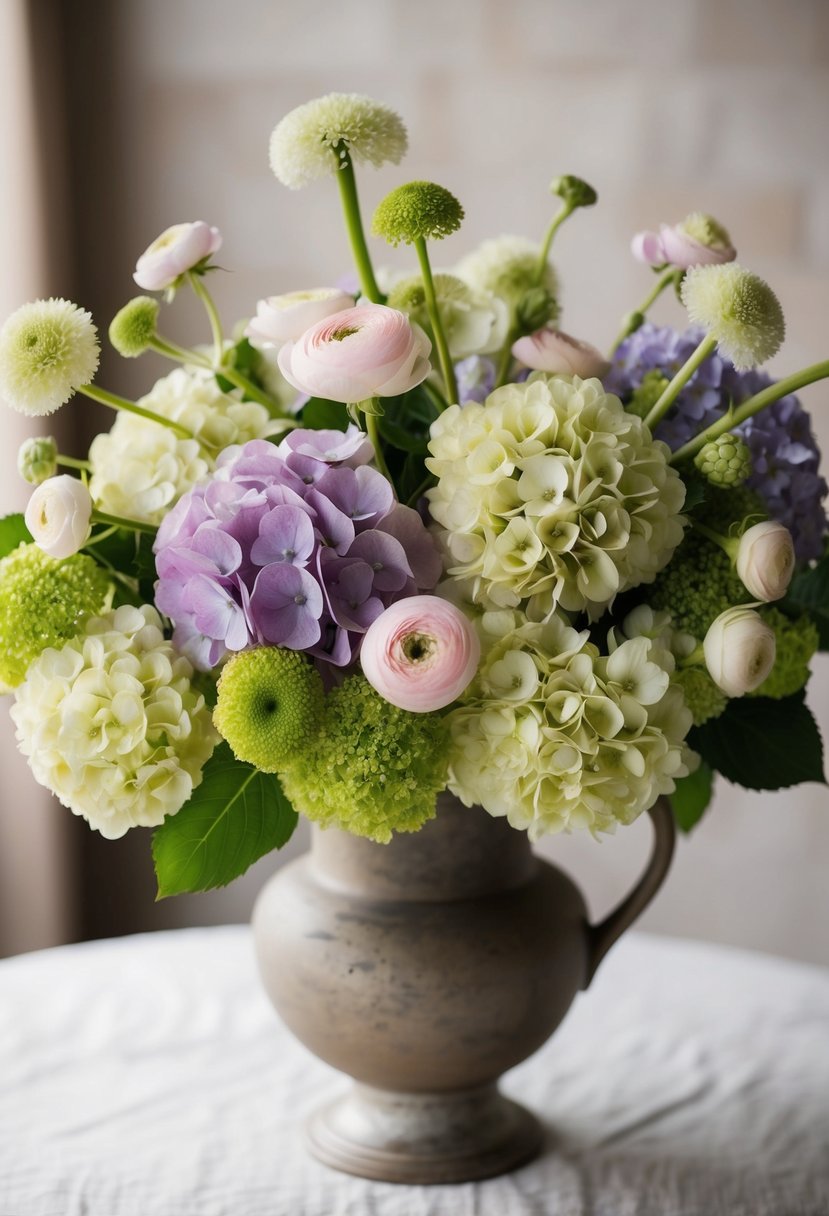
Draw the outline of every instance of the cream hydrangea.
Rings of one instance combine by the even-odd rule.
[[[453,359],[460,360],[474,355],[491,353],[500,349],[506,340],[509,317],[508,309],[503,300],[488,292],[475,290],[455,276],[438,272],[434,277],[435,294],[450,353]],[[422,278],[418,275],[401,279],[390,290],[387,302],[389,306],[405,313],[429,333],[430,325]]]
[[[488,599],[502,607],[525,607],[537,620],[559,605],[569,611],[587,610],[595,620],[620,591],[653,580],[682,540],[684,485],[667,461],[669,448],[654,440],[640,419],[626,412],[618,398],[605,393],[600,381],[535,373],[523,384],[507,385],[491,394],[485,404],[452,405],[432,424],[428,468],[439,480],[428,496],[432,517],[445,531],[440,535],[450,576],[479,581]]]
[[[110,431],[97,435],[88,451],[91,468],[90,492],[98,509],[156,525],[183,494],[213,469],[213,456],[226,447],[269,435],[284,426],[284,421],[272,420],[264,406],[221,392],[211,371],[198,368],[178,368],[160,380],[138,404],[188,428],[198,439],[181,440],[167,427],[126,412],[119,412]]]
[[[124,606],[87,622],[85,633],[58,649],[48,648],[30,665],[25,682],[17,688],[11,713],[17,729],[17,741],[37,780],[52,791],[73,813],[83,817],[106,838],[117,839],[133,826],[155,827],[182,807],[201,780],[201,771],[218,739],[203,697],[191,686],[192,666],[163,637],[160,618],[153,607]]]
[[[673,660],[666,649],[644,636],[611,643],[611,653],[603,656],[589,640],[589,631],[577,632],[555,615],[543,623],[525,622],[492,646],[481,665],[477,679],[459,707],[448,715],[452,744],[448,787],[468,805],[480,804],[494,816],[506,816],[514,828],[526,829],[531,838],[584,826],[594,833],[613,831],[617,823],[629,824],[661,795],[672,792],[677,778],[687,774],[694,756],[683,744],[692,721],[680,690],[671,683]]]
[[[526,293],[537,286],[536,273],[540,249],[534,242],[519,236],[505,235],[483,241],[479,247],[462,259],[455,269],[455,274],[477,291],[490,293],[503,300],[512,314]],[[548,261],[540,284],[555,301],[558,294],[558,278],[552,265]],[[554,321],[558,309],[547,319]]]

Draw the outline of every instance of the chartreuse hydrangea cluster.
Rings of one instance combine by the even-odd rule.
[[[653,440],[640,419],[625,412],[618,398],[606,394],[599,381],[535,373],[524,383],[507,385],[493,392],[483,406],[473,402],[448,408],[432,426],[427,467],[439,480],[428,496],[432,517],[442,528],[449,575],[464,579],[478,579],[486,597],[502,607],[526,606],[536,620],[558,606],[570,611],[587,610],[595,620],[620,591],[652,580],[671,558],[683,535],[684,485],[667,462],[668,448]]]
[[[470,690],[448,717],[452,740],[449,786],[467,805],[480,804],[495,816],[506,816],[514,827],[527,830],[531,839],[584,826],[596,834],[631,822],[661,794],[673,792],[676,779],[687,774],[693,757],[683,743],[692,721],[680,690],[670,682],[675,663],[669,651],[646,636],[609,641],[611,652],[605,655],[590,641],[589,631],[579,632],[554,615],[543,623],[524,622],[490,649]]]
[[[279,647],[260,647],[235,655],[224,667],[219,681],[217,702],[213,715],[214,724],[239,759],[251,763],[264,772],[276,773],[289,764],[298,751],[305,749],[318,733],[322,720],[324,696],[321,678],[304,654]]]
[[[295,808],[325,827],[336,827],[381,843],[389,842],[393,832],[416,832],[426,821],[434,817],[437,794],[446,787],[449,741],[445,720],[437,715],[405,712],[383,699],[362,675],[352,675],[326,696],[322,728],[297,751],[294,761],[278,773],[285,792]]]
[[[20,750],[27,756],[35,778],[55,793],[62,803],[109,839],[117,839],[133,826],[156,826],[182,807],[201,780],[202,768],[218,741],[203,696],[191,685],[192,667],[163,636],[161,618],[152,606],[124,606],[86,623],[85,632],[57,649],[48,648],[31,664],[11,709]]]
[[[804,687],[810,676],[809,665],[819,646],[818,630],[810,617],[803,615],[792,619],[776,608],[770,606],[760,610],[760,614],[764,620],[774,630],[776,646],[775,664],[769,676],[751,695],[779,699],[792,695]]]
[[[52,559],[35,544],[23,544],[0,561],[0,685],[15,689],[24,679],[29,665],[48,647],[59,647],[82,629],[84,620],[103,611],[113,590],[108,576],[89,556],[78,554],[64,560]]]

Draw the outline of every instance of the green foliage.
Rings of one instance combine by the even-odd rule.
[[[0,558],[4,557],[15,549],[22,543],[31,543],[33,539],[27,527],[22,513],[13,513],[0,518]]]
[[[780,606],[787,615],[798,615],[805,612],[811,617],[817,627],[820,640],[820,650],[824,651],[829,650],[829,552],[827,552],[816,565],[797,574],[790,585],[786,598]]]
[[[670,801],[677,824],[683,832],[690,832],[702,817],[710,802],[713,792],[714,772],[703,760],[694,772],[676,782],[676,789],[670,797]]]
[[[251,344],[247,338],[242,338],[225,354],[225,361],[227,365],[241,373],[263,391],[266,387],[262,382],[258,372],[261,355]],[[220,390],[225,393],[231,393],[235,387],[230,381],[217,372],[215,377]]]
[[[817,724],[800,693],[781,700],[745,697],[733,699],[719,718],[702,726],[693,728],[688,737],[689,745],[699,752],[708,765],[732,782],[749,789],[777,790],[806,782],[825,783],[822,744]]]
[[[324,430],[329,429],[345,431],[349,424],[349,418],[346,406],[342,403],[320,398],[313,397],[304,406],[301,413],[301,422],[303,427],[316,430]]]

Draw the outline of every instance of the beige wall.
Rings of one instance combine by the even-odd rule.
[[[74,142],[88,181],[78,228],[90,304],[102,320],[130,294],[133,258],[161,228],[180,219],[202,218],[220,226],[226,239],[221,259],[230,272],[214,282],[227,318],[248,314],[258,296],[331,281],[349,265],[334,190],[325,182],[293,194],[274,181],[266,163],[271,126],[291,107],[329,90],[364,91],[397,107],[410,127],[411,151],[401,170],[365,171],[360,179],[366,213],[390,186],[408,178],[433,178],[457,192],[468,211],[464,229],[445,246],[445,261],[452,261],[485,236],[510,231],[537,237],[551,215],[547,181],[560,171],[584,175],[599,189],[600,205],[565,228],[555,254],[564,282],[565,328],[600,345],[612,340],[619,318],[649,287],[649,276],[626,252],[631,232],[699,209],[712,211],[731,229],[743,261],[771,280],[785,306],[790,335],[772,370],[785,371],[826,354],[829,346],[829,170],[825,139],[829,120],[829,4],[822,0],[458,0],[275,3],[256,0],[120,0],[86,8],[106,19],[106,35],[90,33],[79,52]],[[710,817],[680,848],[672,880],[644,922],[650,929],[727,941],[829,963],[829,796],[818,786],[778,795],[753,796],[722,784]],[[589,840],[550,841],[544,850],[577,869],[597,910],[607,906],[629,881],[646,847],[647,828],[643,823],[599,845]],[[217,895],[147,912],[145,922],[241,918],[271,860],[253,878]],[[829,729],[829,662],[821,659],[811,704]],[[829,452],[829,388],[805,393]],[[195,338],[197,313],[183,303],[168,326],[177,337]],[[140,364],[112,369],[124,387],[140,388],[151,371]],[[657,316],[681,322],[678,306],[666,300]],[[149,900],[149,871],[139,898]],[[111,845],[112,868],[123,853]]]

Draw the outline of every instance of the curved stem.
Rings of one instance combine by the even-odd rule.
[[[653,288],[644,299],[638,308],[628,315],[621,331],[611,348],[611,355],[615,352],[624,340],[641,327],[644,322],[648,310],[670,283],[677,280],[684,272],[672,266],[661,274]]]
[[[93,508],[91,515],[92,521],[116,528],[145,533],[154,536],[158,528],[143,522],[109,514]]]
[[[505,383],[513,360],[512,351],[512,346],[517,339],[518,335],[517,331],[513,328],[508,332],[506,340],[500,356],[496,374],[494,388],[499,388]]]
[[[425,301],[436,345],[447,397],[450,403],[457,402],[458,392],[454,369],[440,315],[426,243],[422,237],[414,240],[414,246],[419,262],[424,289]]]
[[[381,472],[393,486],[394,484],[384,458],[377,417],[374,413],[364,413],[366,433],[373,444],[375,464],[379,472]]]
[[[705,444],[736,427],[761,410],[778,400],[814,382],[829,377],[829,359],[812,365],[769,386],[730,411],[672,454],[670,463],[675,465],[696,455]]]
[[[183,347],[157,334],[150,343],[151,349],[164,356],[177,362],[207,368],[212,366],[209,359],[195,350]]]
[[[214,362],[217,367],[221,365],[224,351],[224,341],[221,321],[215,304],[204,282],[203,276],[192,271],[188,271],[187,277],[196,295],[202,302],[207,313],[211,328],[214,346]]]
[[[88,471],[91,469],[90,461],[78,459],[68,456],[59,453],[56,457],[56,463],[60,466],[79,470]]]
[[[92,384],[88,384],[79,388],[78,391],[95,401],[114,409],[126,411],[169,428],[181,438],[186,439],[192,439],[197,438],[191,430],[172,420],[144,408],[131,401]]]
[[[554,237],[558,229],[573,211],[573,206],[565,202],[553,218],[543,239],[534,276],[536,285],[541,285],[548,258],[550,248]]]
[[[333,150],[338,157],[339,167],[335,175],[338,183],[347,231],[363,294],[373,303],[384,303],[384,297],[377,284],[365,238],[360,212],[355,176],[350,156],[344,145],[340,144]]]
[[[234,368],[224,366],[216,369],[218,375],[229,381],[236,387],[240,389],[252,399],[266,407],[271,417],[278,417],[280,410],[277,402],[246,376]]]
[[[685,363],[675,375],[645,418],[645,422],[651,431],[667,412],[685,385],[697,369],[717,346],[716,339],[707,334]]]

